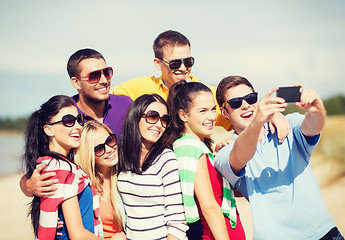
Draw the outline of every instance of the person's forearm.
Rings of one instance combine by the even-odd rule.
[[[229,156],[229,162],[234,172],[237,173],[241,170],[254,155],[256,150],[257,143],[262,129],[262,124],[255,121],[252,121],[252,122],[246,129],[241,132],[235,141],[234,144],[233,148]]]
[[[306,136],[314,136],[320,133],[322,130],[325,124],[326,120],[326,111],[324,108],[320,110],[313,112],[307,112],[304,120],[301,127],[302,133]]]
[[[169,234],[168,233],[167,240],[180,240],[178,238],[173,235]]]
[[[216,201],[213,205],[208,207],[204,209],[202,209],[202,211],[207,223],[208,224],[215,239],[229,239],[228,233],[223,213],[222,213],[221,209],[217,203]]]
[[[22,192],[28,197],[33,197],[34,195],[30,192],[28,191],[27,184],[26,186],[28,179],[29,181],[27,174],[25,176],[24,174],[20,180],[20,187]]]

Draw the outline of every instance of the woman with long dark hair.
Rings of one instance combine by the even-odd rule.
[[[43,173],[51,172],[55,172],[55,176],[58,180],[58,189],[53,196],[47,197],[34,197],[29,210],[35,235],[37,239],[70,239],[77,237],[81,239],[102,239],[98,235],[102,234],[98,213],[98,205],[97,193],[91,190],[89,177],[72,161],[73,150],[80,145],[79,139],[84,122],[83,115],[78,113],[73,99],[62,95],[58,95],[51,98],[32,114],[28,120],[25,135],[25,151],[22,159],[29,177],[30,177],[38,164],[45,164],[46,166]],[[62,236],[56,236],[57,221],[59,217],[66,225],[62,232]]]
[[[233,190],[229,183],[214,167],[214,157],[212,151],[212,140],[206,137],[212,134],[217,117],[214,97],[210,89],[202,83],[180,81],[172,86],[169,91],[168,102],[168,107],[171,113],[172,123],[166,134],[167,137],[165,141],[167,145],[172,145],[178,161],[179,175],[181,183],[182,193],[186,219],[189,226],[187,234],[189,239],[245,239],[244,231],[236,209],[236,205]]]
[[[179,179],[175,154],[162,143],[161,139],[165,131],[170,126],[170,117],[166,103],[163,98],[156,94],[145,94],[136,99],[129,108],[124,123],[119,150],[119,168],[118,185],[123,201],[127,216],[126,230],[127,238],[132,239],[185,239],[187,227],[184,216]]]

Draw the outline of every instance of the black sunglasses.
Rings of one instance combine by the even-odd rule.
[[[112,147],[116,146],[117,142],[116,135],[114,134],[110,134],[107,138],[104,144],[99,144],[96,146],[94,148],[95,155],[98,157],[100,157],[106,152],[105,147],[105,145],[109,145],[107,146]]]
[[[236,109],[241,107],[242,105],[242,101],[244,100],[249,104],[253,104],[257,102],[258,93],[257,92],[253,92],[253,93],[248,94],[242,97],[239,97],[228,100],[227,101],[223,103],[222,107],[224,108],[225,104],[228,103],[232,109]]]
[[[171,120],[170,115],[166,114],[161,117],[157,111],[151,110],[146,113],[143,114],[142,117],[145,117],[146,122],[150,124],[154,124],[158,122],[159,119],[161,122],[162,127],[166,128],[170,126],[171,122]]]
[[[108,67],[103,69],[102,69],[91,72],[85,77],[79,76],[79,78],[88,78],[87,81],[91,84],[93,84],[98,83],[103,73],[107,80],[111,79],[113,75],[113,71],[112,67]]]
[[[49,125],[53,125],[62,122],[63,125],[67,127],[72,127],[74,126],[76,121],[78,122],[80,126],[82,126],[84,125],[85,115],[80,113],[76,116],[76,117],[70,114],[63,116],[61,121],[60,121],[55,122],[47,124]]]
[[[168,62],[162,59],[159,59],[162,61],[168,64],[169,68],[172,70],[176,70],[180,68],[183,61],[184,66],[187,68],[191,68],[194,64],[195,61],[193,57],[188,57],[186,58],[178,59],[174,59]]]

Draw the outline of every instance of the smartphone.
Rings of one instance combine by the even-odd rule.
[[[300,100],[302,89],[300,86],[296,86],[291,87],[280,87],[277,91],[277,97],[280,97],[286,100],[284,101],[288,103],[296,102],[300,102]]]

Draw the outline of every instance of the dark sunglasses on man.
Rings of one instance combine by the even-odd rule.
[[[62,120],[56,122],[50,123],[48,123],[48,125],[52,125],[57,124],[61,122],[64,126],[68,127],[72,127],[74,126],[76,121],[78,122],[80,126],[83,126],[84,124],[85,115],[80,113],[76,116],[76,117],[70,114],[68,114],[62,117]]]
[[[88,76],[79,76],[79,78],[87,78],[87,80],[90,84],[94,84],[98,83],[102,75],[103,74],[107,80],[111,79],[113,75],[113,68],[111,67],[106,67],[106,68],[94,71],[89,73]]]
[[[244,100],[249,104],[253,104],[257,102],[258,93],[257,92],[253,92],[253,93],[248,94],[242,97],[233,98],[229,100],[228,100],[222,104],[223,109],[225,105],[227,102],[232,109],[237,109],[241,107],[242,105],[242,101]]]
[[[162,61],[168,64],[169,68],[172,70],[176,70],[180,68],[182,64],[183,63],[186,68],[190,68],[194,65],[195,61],[196,60],[192,57],[188,57],[186,58],[178,59],[174,59],[168,62],[162,59],[159,59]]]
[[[112,147],[116,146],[117,142],[116,135],[114,134],[110,134],[107,138],[104,144],[99,144],[96,146],[94,148],[95,155],[98,157],[100,157],[106,152],[105,147],[105,145],[109,145],[107,146]]]
[[[147,123],[152,124],[154,124],[158,122],[158,120],[160,120],[162,127],[166,128],[170,126],[171,122],[171,120],[170,115],[166,114],[165,114],[161,117],[157,111],[151,110],[146,113],[143,113],[142,117],[144,117]]]

